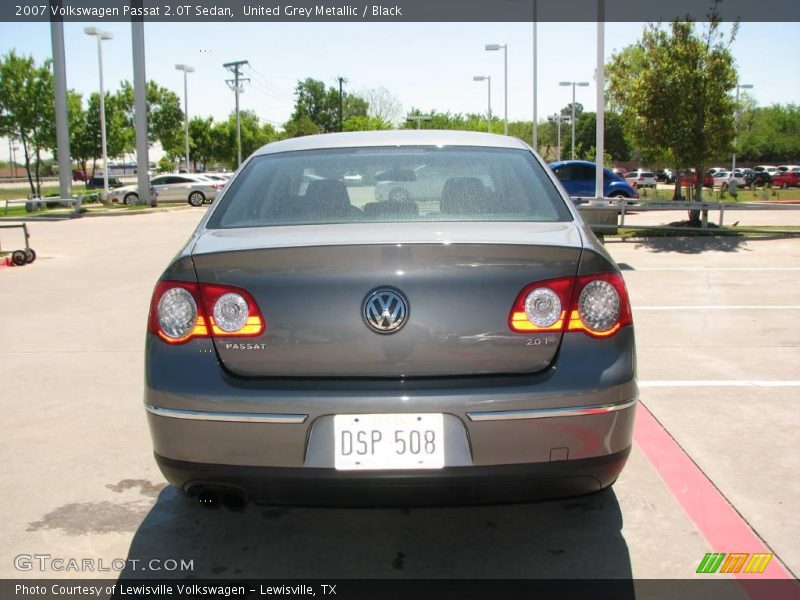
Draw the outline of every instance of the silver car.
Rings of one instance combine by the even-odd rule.
[[[492,502],[574,495],[600,490],[614,483],[629,455],[637,396],[634,335],[628,293],[618,268],[576,211],[559,182],[527,145],[515,138],[480,133],[414,130],[348,133],[303,137],[266,145],[249,157],[155,285],[147,332],[145,403],[157,463],[168,481],[189,495],[241,509],[249,500],[266,503],[376,505]],[[422,167],[434,169],[445,179],[439,196],[421,206],[411,199],[375,197],[382,175]],[[353,171],[363,175],[359,181],[342,179]]]
[[[159,196],[159,202],[187,202],[194,207],[213,202],[220,189],[225,186],[225,182],[215,181],[199,175],[187,174],[164,174],[151,179],[151,186],[155,188]]]

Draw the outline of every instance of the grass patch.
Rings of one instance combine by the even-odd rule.
[[[737,231],[737,226],[726,226],[722,228],[710,222],[704,231],[697,231],[687,228],[699,227],[698,223],[686,220],[670,223],[662,227],[674,228],[669,230],[650,228],[635,229],[624,227],[619,228],[617,235],[622,239],[645,238],[688,237],[759,237],[775,235],[772,232],[778,235],[784,234],[790,236],[795,232],[800,236],[800,226],[779,226],[775,225],[763,226],[742,226],[738,228],[747,231]],[[760,231],[748,231],[752,229]]]
[[[739,188],[735,198],[725,191],[706,189],[703,193],[703,200],[708,201],[737,202],[752,202],[782,200],[800,200],[800,188],[791,188],[786,190],[776,189],[758,189],[752,190]],[[640,199],[645,202],[650,201],[672,201],[674,189],[662,189],[643,188],[638,190]],[[682,192],[686,195],[685,187]]]
[[[666,230],[657,228],[635,229],[623,227],[618,229],[618,235],[624,239],[646,237],[702,237],[711,235],[716,236],[742,236],[740,232],[732,231],[728,228],[721,229],[717,224],[709,223],[705,231],[697,231],[689,228],[696,228],[701,226],[698,222],[685,220],[683,221],[672,222],[660,227],[669,227],[678,230],[687,229],[684,231]]]

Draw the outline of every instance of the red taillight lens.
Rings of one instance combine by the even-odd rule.
[[[157,284],[152,298],[148,323],[148,331],[157,335],[164,341],[171,344],[182,344],[193,338],[213,336],[250,337],[261,335],[265,329],[265,322],[258,306],[253,297],[245,290],[230,286],[174,281],[162,281]]]
[[[570,277],[541,281],[526,286],[516,299],[509,318],[509,327],[516,332],[581,331],[595,337],[606,337],[612,335],[625,326],[632,324],[632,316],[626,288],[622,276],[616,272],[574,277]],[[548,311],[555,303],[555,297],[560,304],[560,315],[555,319],[555,310]],[[537,293],[545,301],[536,308]]]

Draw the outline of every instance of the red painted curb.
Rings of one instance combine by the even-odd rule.
[[[635,442],[655,469],[672,494],[709,543],[715,552],[736,553],[770,553],[771,551],[707,477],[641,402],[638,409],[634,432]],[[795,579],[775,555],[762,574],[736,573],[735,578],[750,580]],[[742,586],[751,597],[761,597],[757,587]],[[698,564],[703,557],[697,557]]]

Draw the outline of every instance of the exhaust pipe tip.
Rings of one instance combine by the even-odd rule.
[[[243,493],[236,490],[230,490],[223,495],[222,502],[225,507],[229,510],[236,512],[244,511],[248,503],[248,497]]]

